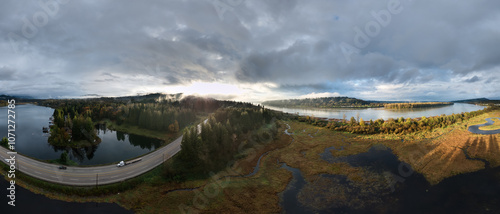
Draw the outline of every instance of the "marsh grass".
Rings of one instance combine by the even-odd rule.
[[[255,151],[247,150],[242,153],[233,168],[217,173],[218,177],[230,174],[238,168],[241,175],[250,173],[261,155],[268,152],[261,160],[259,173],[248,178],[232,176],[229,180],[223,179],[225,185],[215,197],[209,198],[208,204],[199,212],[222,213],[241,213],[245,212],[266,213],[277,213],[281,211],[278,194],[284,190],[293,176],[290,172],[280,167],[283,162],[291,167],[300,169],[307,182],[306,190],[301,195],[302,201],[307,201],[307,197],[319,187],[310,184],[330,184],[325,180],[321,180],[318,176],[325,174],[343,176],[350,186],[329,185],[340,192],[336,195],[325,195],[324,199],[348,206],[363,206],[378,202],[376,198],[386,181],[380,175],[362,167],[354,167],[344,162],[340,162],[331,164],[321,159],[320,154],[328,147],[345,148],[341,151],[331,150],[332,155],[336,157],[352,155],[366,152],[374,145],[384,145],[389,147],[400,160],[410,164],[416,172],[421,173],[433,186],[444,179],[455,175],[479,170],[485,167],[483,161],[467,160],[462,149],[466,149],[470,156],[488,160],[492,167],[500,166],[500,151],[498,141],[500,135],[484,136],[473,134],[467,131],[467,127],[476,123],[484,123],[484,118],[499,116],[500,111],[496,111],[445,127],[429,131],[417,132],[405,135],[393,134],[360,135],[343,133],[294,121],[282,121],[279,131],[281,135],[274,141],[257,147]],[[60,189],[42,186],[37,191],[53,198],[75,201],[115,202],[138,213],[180,213],[178,205],[194,206],[193,199],[201,192],[209,191],[210,185],[214,182],[211,178],[190,180],[179,182],[164,179],[162,166],[129,182],[130,188],[124,189],[120,186],[108,188],[121,191],[111,191],[103,196],[81,197],[77,195],[65,196]],[[344,194],[350,191],[350,187],[374,192],[364,192],[372,199],[368,201]],[[184,188],[192,188],[202,187],[194,191],[169,191]],[[291,136],[284,134],[285,123],[289,124]],[[322,206],[316,203],[311,206]],[[165,165],[171,164],[170,159]]]

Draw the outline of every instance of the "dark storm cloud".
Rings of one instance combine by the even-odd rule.
[[[14,80],[15,79],[15,75],[16,71],[15,69],[3,66],[4,67],[0,67],[0,81],[10,80]]]
[[[491,77],[499,74],[500,45],[500,2],[482,0],[476,1],[428,0],[418,1],[400,0],[401,13],[392,14],[388,23],[381,25],[374,15],[388,10],[388,1],[308,1],[286,0],[264,1],[188,0],[118,1],[106,0],[70,1],[65,4],[58,4],[58,9],[41,7],[37,1],[20,0],[4,2],[0,10],[0,33],[3,39],[0,43],[0,81],[10,83],[0,86],[0,91],[12,92],[16,89],[37,96],[65,96],[85,94],[121,95],[135,93],[149,86],[165,87],[199,82],[250,83],[269,83],[282,91],[293,91],[297,94],[316,92],[335,92],[357,96],[366,90],[386,90],[391,85],[401,84],[433,97],[432,92],[418,89],[420,85],[445,85],[436,94],[447,96],[447,88],[484,80],[495,89]],[[370,37],[365,47],[356,47],[356,39],[360,36],[356,29],[367,35],[366,26],[370,23],[379,23],[379,32]],[[213,1],[222,2],[231,9],[221,14],[214,6]],[[34,14],[46,13],[46,24],[33,20]],[[355,48],[355,53],[345,53],[345,43]],[[410,95],[416,92],[399,90]],[[485,89],[478,92],[490,93]]]
[[[464,82],[471,83],[477,82],[481,80],[480,79],[478,76],[472,76],[474,77],[464,80]]]

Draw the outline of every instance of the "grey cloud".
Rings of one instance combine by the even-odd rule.
[[[2,67],[0,67],[0,81],[11,80],[12,80],[16,79],[15,75],[16,71],[15,69],[4,66]]]
[[[478,76],[474,76],[468,79],[464,80],[464,82],[471,83],[477,82],[481,80]]]
[[[387,9],[387,1],[292,1],[284,0],[266,1],[262,0],[244,1],[228,10],[221,19],[211,1],[181,0],[140,2],[136,1],[71,1],[65,5],[61,5],[56,15],[50,18],[45,26],[37,28],[38,32],[34,37],[10,43],[8,33],[14,33],[22,37],[23,17],[31,18],[38,11],[42,11],[37,2],[20,0],[4,2],[0,10],[0,32],[4,39],[0,41],[0,63],[0,80],[9,80],[9,85],[0,86],[0,91],[7,91],[14,88],[39,95],[64,96],[71,94],[106,94],[105,89],[97,89],[86,84],[105,82],[113,88],[114,84],[131,84],[118,87],[129,88],[137,87],[127,80],[140,76],[154,77],[162,85],[177,85],[198,81],[213,82],[221,80],[234,84],[243,83],[270,82],[278,85],[278,90],[292,90],[297,94],[315,91],[334,91],[355,96],[362,90],[369,90],[379,84],[407,84],[411,86],[436,83],[457,86],[449,80],[477,74],[477,79],[468,79],[473,82],[484,80],[486,84],[494,84],[484,74],[498,72],[500,51],[497,47],[500,42],[500,2],[483,0],[475,1],[430,0],[416,1],[401,0],[403,8],[401,13],[392,15],[391,23],[380,28],[380,34],[370,38],[370,43],[357,54],[352,54],[348,63],[340,45],[344,43],[354,45],[355,27],[364,30],[366,24],[374,19],[370,12]],[[367,88],[355,87],[345,82],[365,82]],[[21,52],[13,52],[11,45],[20,47]],[[35,77],[49,79],[44,83]],[[5,72],[6,67],[16,72]],[[52,80],[57,76],[63,80]],[[141,82],[146,86],[152,82]],[[72,84],[59,84],[66,81]]]

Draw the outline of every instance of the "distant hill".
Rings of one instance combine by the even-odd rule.
[[[461,100],[453,101],[451,102],[458,103],[478,103],[489,102],[490,100],[486,98],[475,98],[477,99],[473,99]]]
[[[128,100],[140,102],[152,102],[167,101],[171,101],[173,102],[178,101],[183,97],[183,93],[173,94],[153,93],[149,94],[143,95],[130,96],[116,97],[113,99],[118,100]]]
[[[34,99],[33,97],[27,96],[14,96],[2,94],[1,96],[0,94],[0,100],[4,100],[5,101],[13,99],[17,100],[16,101],[16,103],[24,102],[28,102]]]
[[[261,104],[278,107],[300,107],[304,108],[308,107],[319,108],[331,108],[354,107],[381,107],[384,105],[380,103],[374,103],[355,98],[343,97],[323,97],[319,98],[294,99],[265,101]]]

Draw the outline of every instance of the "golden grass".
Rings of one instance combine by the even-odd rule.
[[[406,141],[395,143],[386,143],[401,160],[410,164],[415,170],[423,175],[433,185],[438,183],[444,179],[459,174],[477,171],[477,170],[484,169],[485,165],[483,162],[476,160],[467,160],[465,155],[462,149],[467,149],[469,155],[473,158],[481,158],[490,162],[491,167],[500,166],[500,152],[497,138],[499,135],[492,135],[488,136],[473,134],[467,131],[468,126],[484,123],[484,118],[494,117],[498,116],[500,112],[498,111],[482,115],[469,120],[462,123],[458,123],[444,129],[438,129],[432,132],[415,133],[415,135],[401,136]]]
[[[299,200],[305,203],[320,185],[324,184],[338,191],[333,195],[325,195],[321,200],[351,207],[362,207],[371,203],[378,203],[376,199],[360,200],[347,194],[352,188],[331,184],[319,178],[319,174],[332,174],[345,176],[352,186],[363,189],[368,196],[380,194],[386,181],[379,175],[361,167],[353,167],[344,162],[331,164],[321,159],[319,155],[327,148],[334,146],[336,148],[344,147],[343,151],[331,150],[333,156],[344,156],[357,154],[368,151],[372,146],[382,144],[390,148],[400,160],[410,164],[416,172],[421,173],[433,186],[444,179],[458,174],[476,171],[485,168],[483,161],[467,160],[462,149],[467,149],[469,156],[488,160],[492,167],[500,166],[500,146],[498,140],[499,135],[486,136],[473,134],[466,130],[469,125],[484,122],[484,118],[500,116],[500,111],[486,114],[448,127],[427,132],[420,132],[407,135],[357,135],[341,133],[299,122],[287,122],[291,127],[292,137],[282,134],[279,139],[258,148],[236,163],[233,169],[240,168],[243,175],[251,172],[261,154],[270,151],[261,161],[260,172],[249,178],[236,177],[222,180],[226,187],[213,197],[208,199],[205,207],[196,210],[205,213],[276,213],[281,212],[278,193],[284,190],[292,177],[290,172],[282,168],[278,162],[286,162],[288,166],[300,169],[308,183]],[[82,201],[115,202],[138,213],[180,213],[179,205],[184,204],[191,207],[195,207],[193,200],[197,194],[212,191],[214,182],[210,179],[179,183],[169,182],[145,183],[136,188],[117,195],[89,198],[70,197],[46,192],[34,188],[30,189],[60,200]],[[168,190],[197,187],[204,186],[197,191],[185,191],[167,192]],[[322,203],[311,202],[310,206],[321,209]],[[218,173],[218,176],[226,175],[231,169]],[[283,133],[285,125],[281,125],[280,132]]]

